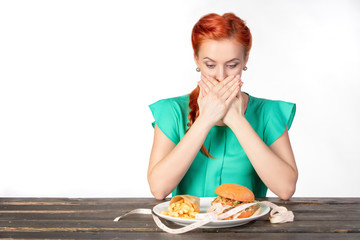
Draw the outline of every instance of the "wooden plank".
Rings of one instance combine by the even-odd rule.
[[[0,207],[9,207],[14,206],[12,207],[29,206],[61,206],[65,207],[82,206],[87,207],[85,206],[91,207],[106,206],[115,208],[119,206],[130,207],[134,205],[141,206],[154,206],[157,204],[164,202],[165,201],[153,201],[149,200],[147,203],[145,199],[137,199],[137,201],[130,202],[122,202],[124,201],[116,202],[114,201],[110,202],[104,201],[104,202],[80,201],[46,201],[46,199],[42,199],[38,201],[11,201],[2,199],[0,202]],[[275,204],[280,205],[287,207],[304,206],[305,209],[307,205],[308,206],[333,206],[335,207],[339,205],[350,206],[360,206],[360,201],[346,201],[342,200],[336,201],[318,202],[307,200],[309,201],[285,201],[281,202],[273,201]]]
[[[177,235],[173,235],[166,233],[133,233],[129,232],[125,233],[114,233],[110,232],[98,233],[76,232],[39,232],[35,233],[21,232],[11,233],[13,232],[0,232],[0,237],[16,239],[61,239],[114,239],[133,240],[137,239],[152,240],[166,240],[170,239],[179,240],[201,240],[205,239],[212,240],[216,240],[220,239],[224,240],[233,239],[241,239],[256,240],[260,239],[277,240],[300,239],[337,240],[341,240],[345,239],[350,240],[357,240],[360,238],[360,234],[356,233],[327,233],[323,234],[311,233],[269,233],[267,234],[259,233],[201,233],[201,234],[189,232],[184,234]]]
[[[155,205],[170,200],[169,198],[165,200],[160,201],[153,198],[0,198],[0,205],[25,205],[38,204],[42,203],[44,206],[45,204],[52,205],[98,205],[96,204],[105,205],[117,205],[132,204],[137,203],[147,205]],[[293,198],[288,201],[284,201],[277,198],[257,198],[257,200],[261,201],[263,200],[270,201],[276,204],[283,205],[311,205],[346,204],[360,204],[360,198]]]
[[[128,205],[111,205],[109,206],[105,204],[91,205],[43,205],[40,202],[40,205],[0,205],[0,220],[14,219],[12,220],[21,219],[49,219],[47,220],[56,219],[61,219],[65,220],[67,219],[78,220],[87,219],[91,220],[100,219],[112,219],[120,215],[122,215],[136,208],[152,208],[152,205],[144,205],[140,204]],[[332,219],[337,220],[359,220],[360,212],[360,205],[356,204],[346,204],[340,205],[337,204],[333,205],[292,205],[287,206],[289,210],[293,211],[297,220],[328,220]],[[126,218],[132,219],[130,216]]]
[[[86,234],[82,236],[96,236],[100,238],[108,238],[105,236],[125,235],[132,239],[137,239],[141,236],[146,236],[150,233],[150,238],[143,239],[160,239],[164,236],[171,236],[158,229],[150,215],[135,215],[129,216],[119,222],[112,221],[116,216],[121,215],[135,208],[151,208],[161,202],[151,198],[119,198],[70,199],[64,198],[0,198],[0,237],[8,237],[12,234],[16,237],[27,236],[37,238],[48,235],[57,238],[80,236],[71,234]],[[193,239],[199,239],[199,236],[210,238],[214,236],[219,240],[219,234],[229,236],[257,236],[252,239],[262,238],[266,236],[274,236],[268,239],[282,239],[282,235],[292,239],[297,236],[302,239],[309,234],[309,239],[319,238],[324,239],[331,239],[359,237],[360,229],[360,198],[295,198],[288,201],[282,201],[278,199],[267,199],[279,205],[285,206],[295,212],[295,222],[283,224],[269,224],[268,215],[246,225],[232,228],[218,229],[197,229],[193,232],[185,234],[194,234]],[[171,222],[163,221],[170,227],[177,228],[181,227]],[[338,238],[331,237],[336,235]]]
[[[45,198],[10,198],[5,198],[0,198],[0,204],[2,201],[9,202],[44,202],[42,201],[49,202],[83,202],[106,203],[125,203],[144,202],[149,203],[153,202],[155,204],[166,201],[168,201],[172,198],[168,198],[164,200],[157,200],[154,198],[149,197],[141,198],[136,197],[134,198]],[[287,203],[291,204],[292,203],[297,204],[303,202],[307,202],[330,203],[360,203],[360,198],[358,197],[302,197],[304,198],[298,197],[292,198],[289,200],[285,201],[275,197],[268,198],[255,198],[261,200],[265,200],[275,202],[280,204]]]
[[[52,203],[44,202],[17,202],[15,204],[8,202],[4,202],[0,204],[0,210],[9,210],[14,209],[18,210],[23,209],[51,209],[55,208],[60,209],[71,209],[75,208],[80,209],[104,209],[102,208],[111,209],[117,209],[120,207],[125,210],[127,209],[130,210],[136,208],[151,208],[157,204],[151,203],[113,203],[109,204],[105,203],[98,203],[94,204],[86,203],[82,204],[74,203],[64,203],[56,202]],[[338,209],[342,207],[351,208],[355,210],[358,210],[360,203],[348,203],[338,204],[312,203],[308,203],[290,204],[278,204],[279,206],[283,206],[292,209],[298,209],[302,210],[311,209],[322,209],[326,208],[333,209]]]
[[[45,220],[31,221],[22,221],[18,220],[14,221],[0,221],[0,231],[25,232],[39,232],[66,231],[97,232],[107,232],[111,231],[116,232],[126,232],[133,231],[146,232],[161,231],[151,219],[140,219],[136,222],[120,221],[121,222],[104,221],[59,221],[55,220],[49,221]],[[339,233],[347,232],[360,233],[360,221],[296,221],[291,223],[279,224],[272,224],[269,222],[259,221],[255,221],[241,226],[231,228],[219,229],[197,229],[194,231],[211,232],[250,232],[279,233],[284,232],[307,233],[319,233],[323,232],[332,233],[338,232]],[[170,228],[179,228],[180,226],[170,222],[164,221]]]
[[[125,214],[120,209],[119,211],[103,212],[99,211],[77,212],[37,212],[15,213],[0,213],[0,220],[60,220],[87,220],[91,221],[104,220],[112,220],[116,217]],[[322,212],[308,212],[304,213],[300,212],[295,212],[295,221],[301,221],[314,220],[318,221],[341,220],[347,221],[345,220],[360,221],[360,216],[357,212],[352,213],[334,212],[336,213]],[[131,222],[137,221],[140,215],[130,215],[123,220]],[[260,220],[268,220],[269,214],[259,219]]]
[[[0,220],[67,220],[87,220],[91,221],[104,220],[112,220],[116,217],[127,213],[127,211],[119,210],[114,211],[112,210],[106,210],[88,211],[84,210],[80,211],[60,211],[45,211],[43,212],[39,211],[19,212],[13,211],[9,213],[0,212]],[[355,221],[360,221],[360,216],[359,212],[349,212],[345,213],[340,211],[334,212],[319,211],[307,212],[303,212],[295,211],[295,220],[298,221],[309,221],[307,220],[320,221],[341,220],[348,221],[346,220]],[[129,215],[123,220],[131,222],[136,222],[142,215]],[[269,213],[267,215],[259,219],[265,221],[269,219]]]
[[[53,206],[43,205],[23,205],[19,206],[0,206],[0,219],[2,218],[1,214],[12,214],[16,215],[23,214],[32,214],[30,213],[38,214],[42,213],[47,214],[70,214],[78,215],[82,213],[95,213],[109,216],[119,214],[117,215],[121,215],[131,211],[132,210],[140,208],[151,209],[154,207],[152,206],[141,205],[121,206],[121,205],[114,207],[113,206],[99,205],[91,207],[92,206],[65,206],[57,205]],[[287,209],[294,212],[296,214],[304,214],[308,213],[311,214],[332,213],[336,216],[357,214],[360,215],[360,205],[331,205],[323,206],[325,205],[305,206],[297,206],[287,206]]]
[[[318,197],[314,198],[308,197],[310,198],[291,198],[291,199],[287,201],[281,200],[277,198],[269,198],[271,202],[272,201],[276,202],[279,204],[284,204],[288,205],[297,204],[295,205],[304,204],[353,204],[360,204],[360,198],[358,197],[349,197],[345,198],[341,197],[335,197],[331,198],[327,197]]]
[[[162,202],[169,201],[169,199],[160,201],[153,198],[48,198],[0,198],[0,204],[10,204],[35,203],[33,204],[40,203],[47,203],[51,204],[53,203],[57,204],[60,203],[65,205],[68,204],[78,204],[76,205],[91,204],[93,205],[98,204],[123,204],[130,203],[128,204],[139,203],[151,204],[155,205]]]
[[[0,212],[10,211],[15,210],[13,211],[30,210],[75,210],[73,209],[80,210],[116,210],[120,209],[124,211],[130,211],[137,208],[152,208],[156,205],[150,204],[144,204],[146,203],[140,204],[136,203],[130,204],[123,204],[109,205],[105,204],[87,205],[88,204],[82,205],[63,205],[59,204],[53,205],[44,204],[40,203],[41,204],[34,204],[26,205],[28,204],[16,205],[10,205],[4,204],[0,205]]]
[[[45,209],[53,207],[60,209],[72,209],[73,207],[77,207],[81,209],[99,209],[103,208],[112,209],[116,209],[120,207],[125,210],[130,210],[134,208],[151,208],[157,204],[165,201],[157,201],[153,199],[136,199],[133,201],[121,199],[61,199],[48,199],[44,198],[38,199],[29,199],[29,201],[25,201],[24,199],[6,199],[2,198],[0,201],[0,210],[23,209]],[[276,204],[287,207],[290,209],[309,210],[314,210],[327,208],[336,210],[342,207],[349,209],[358,210],[360,205],[360,198],[351,199],[328,200],[323,202],[307,200],[275,201],[271,201]]]

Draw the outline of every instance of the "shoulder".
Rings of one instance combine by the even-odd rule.
[[[289,102],[281,100],[273,100],[264,98],[260,98],[248,95],[251,100],[250,99],[252,106],[257,110],[255,111],[260,111],[264,113],[265,114],[275,113],[286,109],[295,111],[296,107],[296,104],[294,103]]]
[[[182,105],[190,103],[189,102],[189,94],[184,95],[170,98],[163,99],[156,101],[159,102],[166,102],[172,104]]]
[[[158,101],[154,103],[149,105],[151,111],[155,120],[152,124],[154,128],[155,121],[160,129],[170,140],[176,144],[180,141],[181,136],[185,134],[188,119],[187,117],[188,113],[188,109],[189,95],[185,95],[176,97],[158,100]]]
[[[261,98],[254,97],[250,96],[251,100],[251,106],[252,110],[255,115],[262,123],[265,128],[270,129],[269,133],[275,133],[272,135],[276,136],[282,134],[286,126],[290,129],[296,112],[296,105],[297,104],[281,100],[273,100]],[[275,140],[272,138],[267,142],[270,144]]]
[[[189,94],[184,95],[170,98],[163,99],[156,101],[156,102],[149,105],[150,108],[166,109],[170,108],[176,111],[177,112],[183,112],[188,110],[189,98]]]

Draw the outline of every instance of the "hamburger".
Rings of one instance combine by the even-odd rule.
[[[224,208],[223,212],[219,214],[219,215],[228,211],[243,204],[255,202],[255,196],[251,190],[243,186],[236,184],[222,184],[215,189],[215,193],[219,196],[214,199],[211,203],[212,205],[217,203],[221,203]],[[239,212],[228,218],[223,220],[231,220],[245,218],[252,216],[260,209],[260,204],[256,204],[249,207]]]

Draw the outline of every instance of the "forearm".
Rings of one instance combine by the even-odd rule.
[[[148,176],[149,185],[154,196],[158,199],[162,199],[172,192],[175,187],[177,186],[188,170],[199,151],[206,137],[212,126],[213,125],[204,120],[200,116],[194,123],[185,135],[172,151],[150,169]]]
[[[283,199],[288,199],[294,194],[297,178],[297,169],[292,166],[270,149],[257,134],[249,123],[244,117],[240,117],[232,126],[228,126],[232,129],[257,173],[268,188],[277,195]]]

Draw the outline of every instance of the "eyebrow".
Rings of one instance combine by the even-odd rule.
[[[230,60],[225,63],[231,62],[235,60],[241,61],[239,60],[241,59],[235,58],[234,58]],[[217,62],[208,57],[206,57],[202,59],[205,60],[207,59],[214,62]]]

